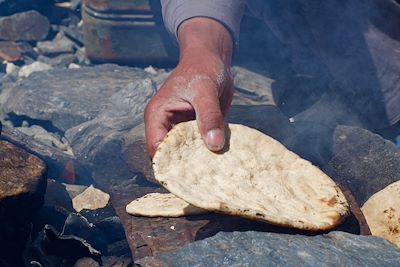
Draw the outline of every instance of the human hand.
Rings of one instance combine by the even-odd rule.
[[[225,140],[224,123],[223,118],[227,113],[231,103],[233,94],[233,80],[230,70],[230,66],[232,50],[232,42],[229,32],[219,22],[206,18],[194,18],[182,23],[179,29],[180,61],[178,65],[164,84],[148,104],[145,111],[146,141],[149,155],[153,157],[157,147],[167,133],[175,124],[185,121],[196,119],[201,134],[206,146],[213,151],[220,151],[224,146]]]

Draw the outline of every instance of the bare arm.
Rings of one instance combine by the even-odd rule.
[[[225,142],[223,117],[228,111],[233,95],[233,82],[230,70],[233,42],[230,34],[224,25],[213,19],[202,17],[195,17],[184,21],[180,26],[177,33],[180,51],[179,64],[161,88],[148,104],[145,111],[146,139],[149,156],[153,156],[158,145],[174,124],[192,119],[196,119],[205,144],[210,150],[217,151],[223,148]]]

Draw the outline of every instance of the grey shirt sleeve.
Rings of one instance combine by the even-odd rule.
[[[236,43],[238,39],[241,19],[244,10],[245,0],[161,0],[164,23],[168,31],[177,38],[177,32],[181,23],[190,18],[197,17],[208,17],[216,20],[222,23],[230,32],[235,43]]]

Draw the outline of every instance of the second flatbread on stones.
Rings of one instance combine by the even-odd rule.
[[[158,148],[153,160],[153,166],[155,177],[165,188],[175,195],[193,205],[207,210],[245,217],[283,226],[309,230],[325,230],[334,228],[348,212],[348,204],[343,194],[333,181],[318,168],[287,149],[277,141],[258,131],[242,125],[228,124],[226,131],[227,135],[226,146],[222,152],[218,153],[211,152],[206,148],[200,135],[195,121],[179,123],[170,131]]]
[[[400,181],[391,184],[375,194],[368,199],[361,209],[370,228],[372,235],[378,236],[387,240],[400,247]]]
[[[208,211],[193,206],[181,199],[170,193],[151,193],[132,201],[131,203],[126,206],[126,210],[129,214],[138,216],[155,217],[176,217],[207,213]]]

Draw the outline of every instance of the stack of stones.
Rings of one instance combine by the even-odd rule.
[[[10,74],[14,76],[27,77],[33,72],[55,68],[75,68],[89,63],[85,56],[82,33],[81,29],[82,25],[79,7],[80,1],[62,2],[50,0],[44,1],[33,0],[27,1],[6,1],[0,1],[0,78],[6,74]]]

